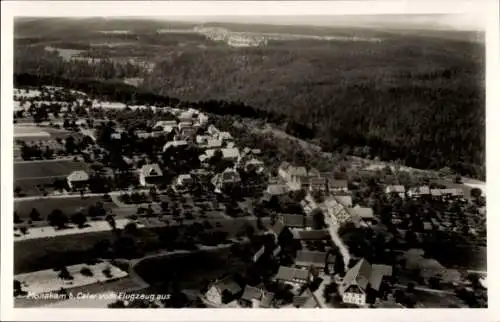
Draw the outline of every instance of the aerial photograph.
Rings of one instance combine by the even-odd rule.
[[[19,308],[413,308],[487,308],[485,110],[485,32],[471,20],[458,14],[413,15],[370,16],[184,17],[16,17],[14,21],[13,160],[14,307]]]

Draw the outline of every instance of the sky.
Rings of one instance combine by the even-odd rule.
[[[445,29],[478,31],[484,29],[484,18],[471,14],[444,14],[422,15],[401,15],[354,15],[350,16],[346,15],[314,16],[214,16],[159,17],[155,17],[155,19],[177,21],[202,22],[223,22],[246,23],[255,23],[285,25],[335,26],[348,26],[369,27],[392,28],[423,29]]]

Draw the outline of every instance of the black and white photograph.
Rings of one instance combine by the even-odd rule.
[[[12,79],[12,88],[2,93],[2,130],[2,143],[7,135],[9,150],[2,144],[2,173],[11,172],[12,183],[2,180],[2,228],[2,235],[8,234],[13,259],[1,263],[12,266],[12,277],[1,281],[14,286],[1,297],[11,297],[14,309],[61,309],[159,309],[229,309],[381,309],[484,309],[489,308],[487,254],[486,129],[487,19],[476,12],[339,14],[334,9],[313,15],[289,14],[209,14],[177,15],[164,11],[138,16],[114,14],[113,3],[108,11],[85,15],[19,15],[12,17],[12,73],[6,75],[2,58],[2,79]],[[10,196],[8,208],[4,203],[4,192]],[[74,1],[74,11],[79,11],[79,1]],[[6,114],[11,125],[5,130]],[[193,10],[204,11],[193,2]]]

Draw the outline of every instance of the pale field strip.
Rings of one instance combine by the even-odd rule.
[[[62,288],[72,288],[107,281],[113,279],[126,277],[128,273],[112,265],[108,262],[102,262],[94,265],[80,264],[69,266],[66,268],[74,279],[72,280],[63,280],[58,276],[60,272],[51,269],[15,275],[13,279],[20,281],[23,286],[22,289],[29,294],[40,294],[59,291]],[[89,268],[92,272],[94,276],[85,276],[80,273],[81,269],[85,267]],[[110,277],[105,276],[103,272],[106,268],[110,268]]]
[[[28,234],[24,235],[19,232],[14,233],[14,242],[19,241],[35,239],[42,238],[47,238],[71,235],[90,233],[109,231],[111,230],[111,227],[107,221],[88,221],[89,227],[79,228],[75,226],[71,228],[59,230],[54,228],[50,226],[28,228]],[[128,219],[115,219],[117,229],[122,229],[129,223],[134,221]],[[138,229],[146,227],[144,224],[136,223]]]

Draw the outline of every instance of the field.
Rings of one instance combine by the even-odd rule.
[[[110,231],[103,231],[103,232],[69,235],[51,238],[35,239],[14,242],[14,274],[18,274],[53,268],[62,265],[68,266],[78,264],[94,258],[88,253],[96,243],[106,239],[112,240],[114,234]]]
[[[85,170],[89,167],[85,163],[71,160],[43,160],[41,161],[19,162],[14,163],[14,179],[16,183],[25,180],[29,180],[49,178],[65,177],[74,171],[81,170]]]
[[[175,276],[175,281],[181,289],[194,289],[198,290],[205,286],[206,283],[220,276],[225,273],[242,273],[246,265],[242,259],[231,255],[229,248],[221,250],[202,252],[186,255],[176,255],[168,257],[148,259],[141,262],[135,268],[136,272],[148,283],[153,286],[164,282]]]
[[[115,204],[111,202],[106,202],[100,197],[86,197],[82,200],[80,196],[72,196],[68,198],[51,198],[31,200],[16,200],[14,203],[14,209],[22,219],[29,219],[29,215],[32,209],[36,208],[42,217],[43,219],[55,209],[60,209],[65,215],[71,215],[79,211],[83,211],[86,212],[89,206],[94,205],[98,202],[102,202],[107,210],[116,208]]]
[[[14,127],[14,140],[31,141],[41,141],[54,140],[58,138],[65,138],[71,135],[79,135],[62,129],[58,129],[47,127],[34,126],[33,123],[29,123],[25,124],[16,124]]]

